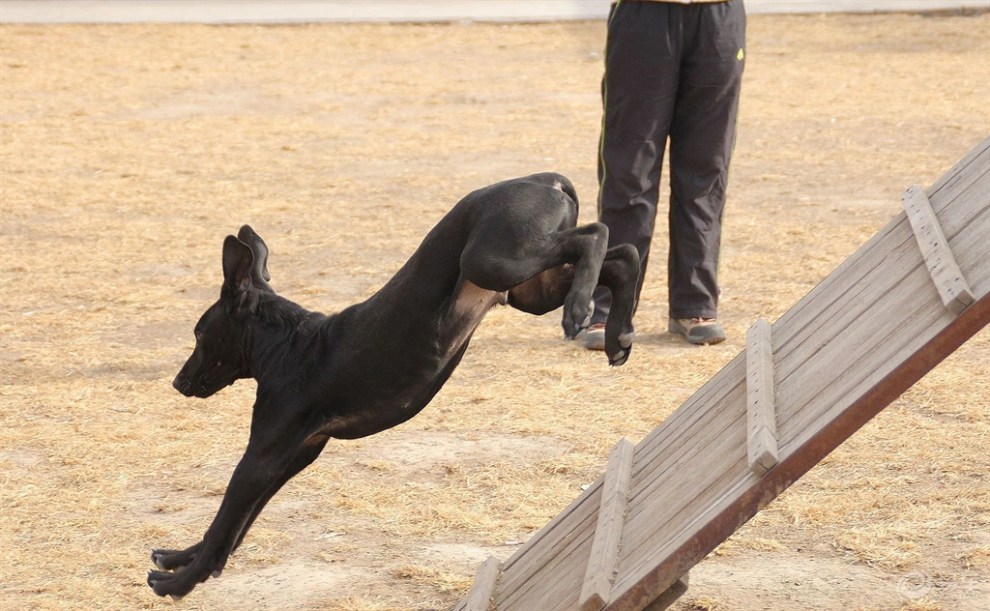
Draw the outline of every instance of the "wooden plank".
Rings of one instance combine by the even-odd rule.
[[[698,422],[706,417],[707,406],[720,405],[723,397],[732,390],[736,382],[731,377],[716,375],[691,396],[682,406],[663,421],[662,426],[658,426],[637,444],[637,459],[633,469],[633,488],[636,488],[635,482],[645,477],[652,477],[649,472],[662,468],[674,468],[669,464],[661,463],[656,460],[658,452],[666,452],[682,444],[686,433],[698,426]],[[742,362],[739,356],[722,369],[740,366]]]
[[[454,610],[459,611],[488,611],[492,605],[494,591],[500,572],[500,562],[494,557],[489,557],[477,570],[473,586],[468,594]]]
[[[531,538],[522,548],[518,550],[503,563],[503,571],[517,573],[517,563],[532,562],[534,556],[538,555],[539,550],[550,546],[550,541],[557,540],[565,533],[568,527],[568,522],[580,521],[589,513],[595,511],[600,503],[596,495],[600,493],[603,483],[603,478],[599,478],[583,492],[580,496]]]
[[[526,545],[529,551],[510,567],[503,565],[504,575],[497,587],[496,597],[501,608],[511,608],[515,600],[524,596],[526,591],[536,582],[550,574],[561,557],[572,553],[575,545],[581,545],[585,536],[589,541],[592,536],[599,506],[603,477],[588,490],[594,490],[594,494],[586,496],[587,491],[581,497],[583,501],[580,505],[568,507],[566,519],[557,523],[550,532],[539,531]],[[577,586],[574,590],[579,591],[581,586]]]
[[[835,311],[849,313],[849,320],[835,320],[806,355],[807,361],[793,364],[795,374],[791,384],[801,389],[804,402],[818,421],[808,422],[797,428],[806,435],[813,435],[820,428],[838,417],[836,409],[828,409],[832,403],[841,412],[891,373],[891,369],[914,353],[945,323],[945,319],[927,310],[915,297],[924,282],[930,282],[918,256],[911,232],[903,222],[905,240],[900,240],[900,232],[888,232],[887,241],[891,243],[903,242],[905,251],[914,249],[913,272],[902,262],[884,255],[885,244],[878,244],[870,261],[864,261],[860,269],[869,273],[847,280],[848,291],[843,299],[826,305]],[[985,249],[965,236],[960,236],[960,246],[977,255],[975,264],[986,267]],[[968,223],[964,233],[980,234],[984,244],[989,243],[986,233],[987,223]],[[666,532],[647,536],[646,549],[664,545],[670,533]],[[677,495],[668,493],[674,481],[666,480],[654,485],[669,499]],[[899,328],[897,318],[918,319],[921,327]],[[649,523],[634,523],[631,519],[628,527],[631,532],[639,528],[650,533]],[[812,308],[801,313],[813,322],[821,313]],[[913,316],[904,316],[906,302],[917,308]],[[665,516],[657,521],[673,527],[677,521]],[[702,506],[711,497],[702,493],[698,500]],[[903,270],[891,275],[888,265]],[[878,309],[875,303],[885,301],[890,305]],[[870,373],[880,361],[879,373]],[[979,285],[985,288],[985,279],[981,275]],[[869,292],[869,299],[862,299],[864,291]],[[707,462],[698,469],[711,468]],[[920,333],[921,329],[930,327],[931,331]],[[731,479],[715,485],[731,484]],[[932,303],[938,301],[933,290]],[[620,590],[618,579],[613,589]],[[822,371],[830,372],[820,380]],[[976,219],[986,218],[978,213]],[[825,386],[811,388],[820,383]]]
[[[984,162],[980,157],[990,156],[990,137],[987,137],[934,183],[929,190],[929,196],[933,198],[936,193],[956,182],[962,174],[966,173],[971,167],[979,167]]]
[[[820,286],[826,287],[820,294],[816,294],[817,288],[777,321],[774,331],[778,366],[776,372],[778,405],[791,405],[790,400],[783,395],[783,386],[804,363],[818,354],[831,342],[851,335],[850,330],[861,324],[864,313],[870,313],[869,305],[882,298],[921,262],[913,236],[902,214],[877,234],[878,241],[871,240],[868,248],[861,249],[847,259],[841,266],[842,272],[834,272]],[[805,381],[828,383],[828,375]]]
[[[864,277],[859,281],[860,286],[881,285],[882,297],[863,296],[846,333],[836,336],[812,358],[790,366],[795,374],[778,382],[778,401],[789,407],[777,416],[782,453],[786,444],[801,444],[813,430],[816,422],[827,421],[830,411],[842,409],[915,350],[936,335],[952,315],[944,307],[936,292],[930,290],[931,280],[917,252],[914,269],[888,286],[890,279],[881,267],[876,275]],[[979,255],[990,241],[990,207],[986,207],[955,238],[953,242],[955,250]],[[981,291],[990,290],[990,266],[986,257],[971,256],[962,264]],[[832,371],[837,384],[828,376],[824,381],[808,375],[808,371]],[[912,316],[896,315],[905,305],[911,304]],[[911,235],[906,219],[902,216],[902,230]],[[917,251],[912,236],[906,246]],[[816,409],[821,404],[831,406],[831,410]],[[844,305],[850,308],[856,307],[850,303]]]
[[[743,404],[742,367],[740,360],[738,382],[733,389],[734,399],[716,401],[716,405],[740,405],[738,413],[730,416],[726,411],[698,408],[705,420],[690,429],[696,434],[670,440],[684,446],[679,449],[664,445],[664,451],[677,450],[676,458],[665,453],[657,461],[662,464],[680,466],[673,473],[681,475],[672,486],[663,489],[663,482],[659,483],[660,488],[653,493],[639,495],[645,501],[634,507],[630,499],[629,515],[636,509],[640,523],[635,525],[627,516],[627,532],[651,532],[670,518],[680,523],[690,524],[698,502],[692,492],[699,488],[721,490],[723,481],[709,481],[709,477],[745,463],[745,416]],[[500,609],[526,611],[538,608],[542,611],[575,609],[577,605],[577,592],[582,585],[570,586],[573,573],[582,571],[586,566],[591,544],[589,534],[585,549],[576,541],[572,541],[533,576],[522,591],[513,593],[506,598],[499,595]],[[711,468],[700,481],[691,476],[696,466],[704,464]],[[719,458],[718,465],[705,464],[706,456]],[[636,536],[628,540],[629,545],[637,545]],[[725,449],[712,454],[711,447]],[[585,533],[586,523],[577,528]]]
[[[714,416],[712,406],[722,406],[726,396],[734,392],[742,380],[731,376],[722,375],[721,371],[684,403],[681,407],[668,417],[636,446],[636,459],[632,472],[632,481],[630,501],[630,513],[636,510],[635,496],[643,491],[640,483],[645,480],[657,479],[658,473],[677,469],[686,463],[682,453],[694,451],[699,440],[688,441],[689,432],[703,429],[702,423]],[[742,371],[745,365],[740,354],[723,367],[723,371],[738,369]]]
[[[574,611],[578,606],[578,600],[593,538],[594,522],[579,526],[579,536],[571,539],[565,552],[555,557],[552,562],[542,568],[527,581],[523,587],[506,600],[504,606],[500,600],[499,611],[530,611],[535,608],[544,611]]]
[[[752,486],[758,479],[746,465],[745,396],[740,385],[740,391],[730,400],[738,408],[723,412],[727,426],[721,427],[724,434],[710,444],[700,445],[691,467],[679,470],[662,479],[648,483],[655,492],[641,498],[627,522],[627,539],[620,551],[619,574],[614,581],[611,595],[614,602],[619,593],[631,586],[671,551],[690,539],[695,531],[703,524],[710,512],[718,508],[720,500],[738,490]],[[659,585],[661,590],[671,586],[672,582]],[[676,577],[688,570],[691,566],[686,566]],[[720,448],[715,453],[710,448]],[[723,452],[721,448],[733,448]]]
[[[552,544],[552,554],[546,554],[543,563],[520,569],[523,573],[511,588],[497,587],[498,610],[511,610],[526,611],[537,609],[551,611],[556,608],[575,609],[582,584],[583,575],[587,564],[597,518],[597,509],[580,522],[569,522],[570,530]]]
[[[774,371],[771,326],[767,321],[761,318],[754,322],[747,332],[746,356],[747,362],[747,408],[748,456],[750,469],[759,476],[765,473],[778,463],[778,452],[776,418]]]
[[[820,383],[825,385],[801,396],[814,400],[809,405],[819,422],[802,424],[799,431],[811,435],[825,423],[837,419],[836,408],[839,413],[890,373],[890,368],[912,354],[945,324],[946,319],[918,302],[914,295],[929,281],[912,241],[907,225],[907,247],[915,249],[915,270],[903,278],[893,277],[882,266],[876,273],[879,278],[863,277],[854,284],[865,287],[885,279],[893,284],[877,290],[870,300],[857,304],[854,293],[850,295],[851,302],[841,307],[854,308],[852,326],[846,329],[832,327],[831,331],[837,335],[824,338],[812,360],[797,368],[792,385],[808,388],[822,370],[830,371],[830,377]],[[896,320],[882,320],[886,316],[895,316],[898,307],[875,308],[875,301],[886,298],[892,304],[913,303],[917,309],[906,320],[918,320],[921,327],[900,328]],[[979,236],[987,243],[985,216],[978,216],[982,223],[970,224],[968,231],[975,237],[961,236],[960,245],[970,252],[980,254],[986,250],[979,245]],[[672,490],[681,487],[669,479],[652,485],[655,491],[662,491],[668,502],[680,495]],[[652,532],[649,521],[633,523],[631,519],[627,527],[631,531]],[[668,535],[659,533],[654,540],[646,543],[647,548],[664,545]],[[655,521],[673,527],[679,520],[657,516]],[[704,506],[710,497],[707,493],[698,496],[695,506]],[[710,469],[712,464],[700,456],[698,470]],[[975,261],[966,265],[986,265],[986,258],[975,257]],[[930,301],[933,306],[942,307],[933,290]],[[731,478],[714,484],[715,488],[733,483]],[[870,373],[870,368],[877,369],[877,361],[883,362],[879,373]],[[873,263],[883,262],[882,248]],[[878,320],[869,317],[872,309],[877,309]],[[712,427],[714,423],[705,421],[698,426]],[[980,287],[986,287],[986,279],[980,276]],[[669,465],[668,455],[657,458]],[[726,446],[720,442],[715,444],[721,448]],[[932,331],[921,331],[932,326]],[[619,590],[618,581],[613,587]],[[847,393],[850,386],[855,389]]]
[[[857,387],[870,369],[894,367],[895,363],[890,360],[905,343],[924,342],[920,338],[899,334],[898,324],[903,317],[896,314],[904,299],[912,300],[912,294],[929,295],[931,303],[941,305],[934,291],[924,291],[930,284],[905,220],[897,231],[890,233],[892,240],[906,237],[901,249],[910,252],[913,265],[893,251],[881,258],[879,252],[874,262],[885,261],[886,265],[874,265],[874,270],[856,279],[852,288],[826,310],[808,312],[827,321],[822,327],[797,330],[797,334],[808,339],[795,344],[794,350],[781,349],[779,358],[787,362],[780,367],[777,392],[778,402],[785,407],[778,415],[778,428],[781,444],[791,442],[809,422],[830,408],[842,409],[836,393]],[[913,307],[924,307],[924,299],[915,299]],[[789,330],[783,325],[781,335]],[[817,371],[821,375],[808,375]]]
[[[633,523],[643,517],[645,528],[655,528],[671,519],[673,515],[699,491],[698,483],[710,475],[714,465],[744,463],[746,457],[744,364],[741,355],[728,364],[717,376],[735,382],[714,397],[714,401],[702,404],[693,403],[686,411],[697,412],[694,426],[655,448],[644,448],[637,455],[637,462],[643,460],[640,454],[645,454],[647,449],[655,464],[653,469],[641,471],[632,481],[627,519],[627,528],[638,529]]]
[[[617,565],[617,558],[625,519],[634,449],[633,444],[624,437],[612,450],[604,478],[604,485],[595,534],[579,600],[579,606],[582,611],[600,611],[606,605]]]
[[[957,315],[974,301],[972,293],[961,272],[927,196],[919,185],[911,185],[902,196],[902,202],[927,267],[944,305]]]
[[[981,297],[979,312],[967,309],[956,321],[918,301],[917,295],[924,282],[931,284],[903,216],[872,241],[865,257],[861,249],[841,266],[841,277],[830,276],[816,296],[793,309],[784,326],[793,338],[805,340],[800,351],[789,345],[793,355],[802,357],[790,364],[794,375],[788,382],[800,393],[808,415],[819,418],[793,430],[803,439],[798,447],[781,447],[780,465],[754,484],[726,473],[701,493],[700,514],[684,529],[672,533],[666,528],[684,520],[663,521],[663,528],[651,528],[647,521],[627,524],[630,533],[642,529],[640,545],[623,545],[620,576],[613,585],[611,610],[641,608],[658,591],[669,586],[676,578],[849,436],[922,375],[990,320],[988,296]],[[979,196],[944,207],[958,233],[956,241],[962,267],[983,266],[975,286],[987,293],[987,223],[967,223],[965,218],[985,219],[988,198]],[[963,199],[987,189],[977,181],[957,194]],[[986,171],[963,171],[955,184],[968,183],[971,176]],[[941,305],[935,291],[929,293],[931,306]],[[714,494],[719,487],[729,491],[716,499]],[[890,246],[901,253],[891,258]],[[824,307],[829,320],[820,321]],[[840,408],[830,405],[837,398]],[[833,297],[837,288],[842,297]]]
[[[645,607],[642,611],[665,611],[685,593],[689,586],[689,573],[685,573],[684,575],[668,588],[658,597],[651,603]]]

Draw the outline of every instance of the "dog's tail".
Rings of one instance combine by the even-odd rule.
[[[561,191],[567,195],[577,204],[578,202],[578,197],[575,189],[571,181],[562,175],[556,173],[553,187]]]

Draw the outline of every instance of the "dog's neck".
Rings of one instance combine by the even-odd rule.
[[[270,370],[284,371],[284,364],[298,358],[299,353],[298,346],[311,340],[330,317],[319,313],[309,311],[295,303],[274,293],[262,293],[256,312],[249,319],[245,329],[243,350],[247,360],[250,376],[261,385],[271,379]]]

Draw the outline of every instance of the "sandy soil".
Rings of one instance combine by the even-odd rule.
[[[720,347],[695,349],[666,334],[663,265],[653,265],[638,318],[638,343],[629,364],[619,370],[561,340],[557,315],[535,318],[502,308],[490,314],[460,368],[424,414],[391,432],[331,447],[271,503],[225,571],[177,605],[155,598],[143,582],[151,547],[188,545],[198,539],[212,517],[247,435],[253,384],[241,383],[206,402],[183,399],[169,385],[192,344],[192,324],[217,293],[221,239],[250,222],[272,247],[273,286],[310,308],[330,312],[369,295],[392,274],[446,209],[474,187],[549,168],[571,176],[583,201],[582,220],[593,220],[603,24],[239,27],[171,26],[5,26],[0,29],[0,405],[0,607],[12,609],[446,609],[466,593],[477,564],[490,554],[505,558],[601,473],[609,448],[622,436],[638,441],[742,348],[746,327],[759,316],[775,319],[899,211],[899,194],[909,183],[929,184],[990,133],[990,16],[966,16],[760,16],[751,18],[744,98],[724,239],[722,317],[732,337]],[[691,587],[676,610],[981,610],[990,607],[990,463],[984,451],[990,432],[990,337],[983,331],[692,571]]]

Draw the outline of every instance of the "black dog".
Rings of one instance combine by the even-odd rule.
[[[276,294],[268,283],[268,248],[248,225],[223,242],[223,282],[219,300],[204,313],[195,328],[196,348],[175,379],[173,386],[185,396],[208,397],[241,378],[256,378],[257,392],[247,450],[232,475],[216,517],[200,542],[185,550],[153,550],[152,560],[161,571],[150,571],[147,581],[157,594],[180,598],[211,576],[217,577],[265,505],[286,482],[316,459],[330,438],[353,439],[377,433],[412,418],[433,398],[458,364],[484,314],[496,304],[507,304],[529,313],[543,314],[564,305],[562,324],[567,337],[576,337],[589,323],[592,291],[599,283],[612,291],[613,305],[606,324],[606,352],[611,365],[622,365],[630,354],[633,332],[632,319],[639,268],[637,249],[628,245],[607,249],[607,228],[599,222],[576,228],[578,205],[572,184],[559,174],[545,173],[498,183],[466,195],[431,231],[411,258],[385,286],[368,300],[330,316],[310,312]]]

